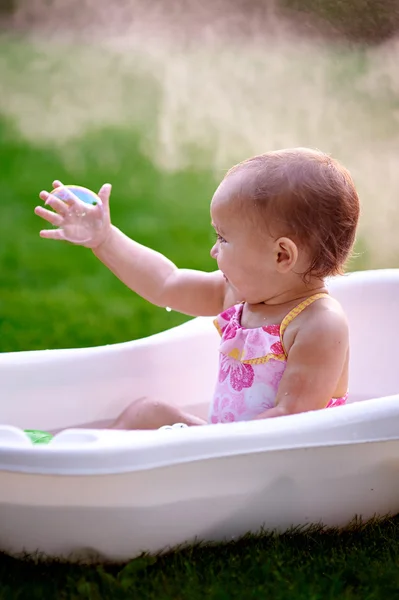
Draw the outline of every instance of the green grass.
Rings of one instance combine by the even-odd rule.
[[[187,168],[170,174],[156,166],[143,150],[144,128],[94,127],[79,139],[71,138],[61,147],[45,137],[35,143],[24,138],[10,118],[0,118],[0,352],[52,348],[93,346],[120,342],[142,337],[181,323],[186,317],[153,307],[125,288],[88,250],[39,238],[40,220],[33,213],[41,189],[48,188],[54,178],[98,189],[106,180],[114,184],[111,205],[113,222],[130,236],[164,253],[180,266],[210,270],[214,267],[208,251],[213,238],[209,222],[209,201],[217,183],[213,170]],[[0,600],[133,598],[142,599],[193,599],[261,598],[307,600],[396,598],[399,587],[399,522],[397,518],[342,533],[317,531],[276,536],[266,535],[216,547],[197,547],[172,553],[156,559],[140,558],[124,566],[111,568],[74,566],[16,560],[0,554]],[[14,73],[13,86],[34,79],[17,78],[28,61],[26,46],[15,46],[10,72]],[[356,268],[368,264],[356,260]],[[43,76],[39,89],[45,89]],[[54,71],[60,68],[55,58]]]
[[[67,599],[86,600],[122,599],[147,600],[231,600],[261,599],[286,600],[376,600],[397,598],[399,587],[399,517],[380,523],[354,527],[345,532],[312,530],[305,533],[292,532],[281,536],[269,534],[257,538],[250,537],[222,546],[198,546],[157,557],[140,557],[126,565],[108,567],[100,566],[87,567],[53,563],[36,564],[32,561],[23,563],[4,555],[0,563],[0,600],[62,600]]]

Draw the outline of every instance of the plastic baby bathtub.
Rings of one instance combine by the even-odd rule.
[[[0,550],[14,554],[38,551],[47,555],[75,559],[124,560],[146,551],[155,552],[188,542],[229,540],[265,528],[278,531],[319,522],[327,526],[345,526],[357,516],[365,520],[399,512],[399,384],[398,345],[399,269],[355,273],[329,281],[330,291],[343,303],[350,321],[352,347],[350,381],[351,403],[347,406],[270,420],[174,430],[130,432],[75,428],[81,424],[110,419],[122,411],[132,399],[149,394],[205,415],[216,377],[219,337],[210,318],[199,318],[165,332],[137,341],[96,348],[5,353],[0,356]],[[57,435],[49,445],[33,446],[21,429],[27,428],[48,429],[71,428]]]

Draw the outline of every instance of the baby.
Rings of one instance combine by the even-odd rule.
[[[210,252],[219,269],[210,273],[178,268],[164,256],[130,239],[111,224],[109,206],[111,186],[107,184],[98,192],[104,206],[89,207],[91,211],[104,211],[103,226],[92,228],[90,241],[84,244],[126,285],[153,304],[193,316],[216,316],[215,323],[220,339],[219,373],[207,421],[161,401],[145,398],[137,399],[116,420],[111,427],[117,429],[153,429],[178,423],[188,426],[270,418],[344,405],[348,395],[349,338],[347,321],[339,303],[329,295],[324,282],[326,277],[341,273],[353,246],[359,215],[359,199],[350,173],[331,157],[319,151],[303,148],[268,152],[249,159],[233,167],[226,175],[213,196],[210,209],[216,240]],[[82,203],[73,195],[67,203],[44,191],[39,196],[54,212],[40,206],[34,212],[59,229],[40,231],[41,238],[68,240],[63,227],[69,211]],[[53,187],[63,186],[61,182],[54,181]]]

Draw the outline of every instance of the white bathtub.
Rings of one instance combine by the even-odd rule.
[[[114,560],[130,559],[143,551],[156,552],[184,542],[228,540],[262,527],[278,530],[314,523],[343,527],[356,516],[364,518],[399,513],[399,367],[397,346],[399,337],[399,269],[351,274],[330,282],[330,290],[343,304],[350,320],[352,349],[350,387],[352,403],[348,406],[272,420],[155,432],[120,432],[75,428],[59,433],[48,446],[33,446],[22,431],[23,427],[49,430],[113,418],[136,396],[154,395],[205,416],[216,374],[219,337],[210,319],[195,319],[182,326],[143,340],[97,348],[0,354],[0,550],[15,554],[38,551],[54,557]]]

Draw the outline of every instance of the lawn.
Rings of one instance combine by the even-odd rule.
[[[195,547],[159,557],[141,557],[124,566],[112,567],[90,567],[43,563],[36,566],[32,561],[23,563],[4,556],[0,562],[0,600],[103,600],[107,599],[162,600],[242,600],[270,598],[276,600],[374,600],[398,598],[399,585],[399,519],[395,518],[382,524],[372,524],[364,528],[358,526],[347,532],[321,532],[316,530],[303,534],[293,532],[280,536],[266,535],[256,538],[245,538],[233,544],[213,547]]]
[[[22,41],[0,40],[0,78],[3,87],[0,96],[0,254],[1,276],[0,315],[0,352],[36,349],[93,346],[137,339],[183,322],[186,317],[153,307],[130,292],[85,249],[38,238],[41,221],[32,213],[40,190],[48,188],[54,178],[98,189],[106,180],[114,184],[111,205],[113,222],[130,236],[164,253],[180,266],[211,270],[214,264],[208,253],[213,237],[209,221],[209,201],[224,168],[230,166],[229,160],[260,148],[259,134],[254,147],[236,129],[231,137],[226,137],[233,118],[241,115],[253,136],[258,132],[243,112],[222,114],[220,131],[215,128],[215,112],[206,113],[210,136],[217,150],[207,160],[203,141],[204,117],[196,104],[192,109],[196,127],[178,120],[172,131],[169,121],[159,118],[157,99],[162,93],[143,71],[128,81],[122,92],[132,96],[134,107],[126,111],[126,98],[113,80],[109,85],[113,105],[94,103],[85,79],[77,80],[85,94],[80,106],[70,90],[71,73],[66,70],[61,78],[59,56],[54,50],[43,67],[43,51]],[[394,598],[399,589],[399,519],[395,519],[342,533],[317,531],[246,539],[227,546],[190,548],[155,559],[141,558],[124,567],[104,568],[41,564],[0,557],[0,600],[84,598],[225,599],[265,598],[302,600]],[[325,143],[351,159],[359,181],[362,163],[357,155],[349,157],[348,143],[351,149],[362,140],[362,154],[372,138],[380,144],[375,187],[383,177],[391,198],[395,193],[396,174],[388,180],[381,141],[387,135],[393,150],[396,121],[387,124],[387,108],[396,104],[386,78],[378,94],[373,90],[356,106],[357,116],[353,121],[354,133],[343,138],[344,149],[335,137],[327,137],[332,126],[327,123],[319,142],[303,120],[292,137],[273,123],[274,138],[265,133],[264,145],[298,141],[302,130],[305,142],[321,146]],[[332,78],[329,84],[341,89],[341,101],[348,97],[350,81],[371,75],[367,65],[378,59],[355,55],[323,58]],[[376,246],[385,221],[369,219],[374,205],[367,199],[358,248],[367,252],[355,262],[356,268],[381,265],[383,253],[373,255],[365,241],[373,223],[376,228],[373,241]],[[80,66],[95,79],[88,51],[84,51]],[[187,107],[169,107],[168,118],[176,119]],[[366,131],[362,119],[375,113],[376,118]],[[245,100],[228,89],[237,109]],[[183,145],[176,147],[176,130],[186,137]],[[284,72],[274,64],[274,77],[282,80]],[[332,119],[335,103],[323,105]],[[68,103],[74,106],[73,118],[67,119]],[[285,117],[277,103],[274,107],[280,119]],[[397,213],[380,211],[392,221]],[[58,85],[62,87],[62,97],[53,94]],[[305,103],[296,117],[304,117]],[[350,111],[343,115],[349,122],[353,115]],[[371,193],[362,184],[366,200]],[[257,122],[260,129],[272,122]],[[219,153],[226,146],[232,155]],[[359,87],[352,92],[359,101]],[[71,49],[70,62],[77,58]],[[196,74],[199,79],[204,76],[200,69]],[[320,73],[320,62],[313,75]],[[190,91],[197,98],[197,87]],[[213,110],[216,98],[211,96]]]

